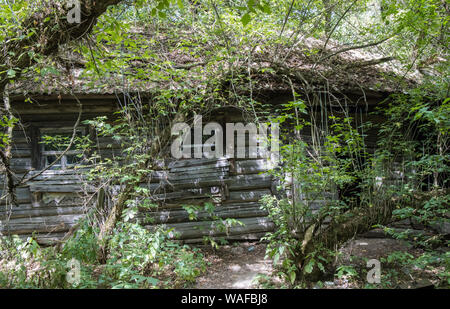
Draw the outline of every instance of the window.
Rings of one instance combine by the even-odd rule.
[[[57,160],[64,152],[68,146],[73,134],[73,128],[68,127],[66,128],[40,128],[41,160],[41,165],[43,168],[47,167]],[[83,160],[83,151],[74,149],[74,144],[59,160],[59,161],[50,168],[55,169],[66,169],[81,163]],[[76,132],[76,137],[74,143],[85,135],[85,128],[78,128]]]

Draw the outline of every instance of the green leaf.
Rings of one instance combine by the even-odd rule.
[[[14,78],[16,75],[16,71],[12,69],[9,69],[7,72],[8,79],[9,78]]]
[[[159,11],[158,14],[160,18],[165,19],[166,17],[166,13],[161,11]]]
[[[41,70],[41,76],[44,76],[49,74],[58,75],[59,75],[59,72],[53,67],[46,67]]]
[[[294,271],[290,273],[290,280],[291,284],[294,284],[296,278],[296,274]]]
[[[310,260],[307,265],[306,264],[304,271],[305,269],[306,274],[307,272],[308,274],[312,272],[314,265],[314,260]]]
[[[241,21],[244,27],[251,21],[251,18],[249,13],[247,13],[243,15],[241,19]]]
[[[271,9],[269,4],[264,4],[263,7],[263,12],[265,12],[267,14],[271,14]]]

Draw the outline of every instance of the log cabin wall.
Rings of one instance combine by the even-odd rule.
[[[201,159],[167,160],[167,164],[162,169],[151,174],[147,182],[142,184],[150,189],[153,201],[159,205],[156,209],[140,211],[138,220],[150,230],[161,224],[173,229],[172,237],[188,242],[202,241],[204,236],[223,237],[230,239],[259,239],[264,233],[273,229],[273,223],[268,220],[266,212],[260,208],[259,199],[265,194],[271,194],[272,178],[266,172],[270,167],[270,163],[265,159]],[[60,168],[46,171],[38,177],[16,189],[19,206],[6,205],[6,200],[1,200],[0,217],[0,234],[16,234],[24,238],[32,236],[41,244],[51,244],[61,239],[79,219],[83,218],[88,210],[83,205],[85,194],[93,192],[84,176],[86,169]],[[57,134],[64,133],[72,128],[78,116],[79,109],[76,101],[69,98],[57,98],[44,96],[31,103],[18,100],[12,102],[15,113],[20,117],[21,125],[15,128],[13,136],[13,155],[10,166],[20,178],[25,174],[32,176],[47,164],[40,137],[50,132]],[[88,96],[79,98],[83,105],[82,120],[103,116],[112,117],[118,107],[115,98],[108,96]],[[115,144],[112,138],[96,137],[97,151],[105,158],[120,152],[119,145],[111,150],[107,145]],[[200,209],[196,211],[196,221],[191,221],[185,205],[203,205],[208,202],[214,205],[214,211]],[[242,224],[224,227],[220,222],[226,218],[238,219]],[[87,126],[80,125],[83,135],[92,134]],[[4,178],[0,178],[1,195],[6,191]],[[222,114],[222,121],[235,121],[243,119],[225,119]]]
[[[42,244],[51,244],[62,238],[77,221],[85,215],[86,210],[83,206],[83,192],[89,191],[83,177],[83,170],[67,168],[49,170],[25,185],[16,189],[19,206],[6,205],[6,199],[0,199],[0,234],[17,234],[24,238],[34,235],[38,242]],[[21,98],[12,99],[12,110],[20,120],[20,125],[15,127],[13,134],[11,167],[19,178],[25,175],[32,176],[45,166],[45,156],[42,152],[41,136],[50,132],[59,134],[71,131],[78,117],[79,111],[77,101],[69,97],[39,96],[31,103]],[[82,120],[91,119],[97,116],[105,116],[112,117],[117,108],[115,96],[80,96],[83,106]],[[112,150],[106,147],[109,143],[113,143],[112,139],[99,137],[96,142],[100,153],[105,156],[110,156]],[[6,191],[3,173],[0,177],[0,196]],[[92,133],[87,126],[80,124],[80,129],[86,135]]]
[[[168,160],[165,171],[157,171],[147,184],[149,190],[154,192],[155,188],[165,193],[156,194],[152,196],[155,202],[159,202],[159,207],[151,211],[143,209],[139,216],[140,222],[150,230],[161,224],[173,230],[171,233],[172,237],[188,243],[203,241],[204,237],[223,238],[230,240],[256,240],[260,238],[267,232],[273,230],[274,225],[267,217],[267,212],[261,208],[260,199],[264,194],[272,194],[273,182],[272,176],[266,172],[272,167],[271,161],[255,154],[253,158],[249,158],[248,136],[245,149],[247,159],[215,158]],[[226,123],[247,123],[241,111],[233,108],[226,108],[213,111],[213,116],[203,119],[203,125],[213,121],[220,124],[224,130],[224,140],[226,135]],[[195,220],[190,220],[186,207],[194,207]],[[224,219],[235,219],[241,223],[227,225],[221,224]],[[213,208],[205,209],[205,203],[209,203]],[[237,142],[235,138],[235,154],[237,147]]]
[[[274,166],[271,161],[263,158],[233,159],[224,157],[216,159],[195,159],[167,160],[165,166],[151,174],[147,182],[142,184],[153,192],[151,201],[159,205],[154,209],[140,209],[137,220],[149,230],[161,225],[172,228],[171,236],[186,243],[203,241],[204,236],[223,237],[230,240],[258,239],[274,228],[274,224],[269,220],[259,201],[262,196],[268,194],[275,194],[275,180],[266,172]],[[31,182],[17,189],[19,207],[11,206],[7,210],[5,200],[0,200],[0,232],[4,234],[17,234],[24,238],[33,235],[40,244],[51,244],[61,239],[78,220],[84,217],[88,209],[83,204],[84,194],[92,191],[83,175],[84,169],[50,169]],[[12,105],[23,125],[15,128],[13,139],[13,155],[11,166],[19,177],[25,173],[32,174],[45,166],[39,139],[43,132],[54,132],[73,127],[79,112],[76,101],[67,97],[42,96],[33,104],[19,100],[13,101]],[[112,117],[118,106],[115,96],[80,96],[83,107],[82,119],[91,119],[98,116]],[[99,137],[97,141],[97,150],[104,157],[114,156],[114,152],[120,153],[120,148],[118,144],[112,149],[106,146],[115,144],[111,138]],[[214,120],[222,124],[226,122],[246,122],[242,114],[222,111],[214,114],[210,121]],[[243,224],[224,226],[219,223],[225,218],[236,219]],[[186,207],[199,206],[195,211],[196,220],[191,220]],[[89,128],[82,125],[83,134],[92,134]],[[215,209],[204,209],[205,202],[213,205]],[[0,187],[4,193],[5,187],[3,177],[0,181]],[[316,207],[321,207],[318,200]]]

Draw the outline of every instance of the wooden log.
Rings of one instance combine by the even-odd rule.
[[[79,113],[79,107],[76,105],[59,105],[54,104],[56,105],[46,106],[47,107],[29,105],[27,109],[20,110],[20,115],[31,115],[35,116],[35,115],[58,114],[73,114],[75,115]],[[92,113],[99,114],[110,113],[114,112],[116,108],[113,106],[104,105],[106,106],[83,106],[83,113]]]
[[[220,237],[210,237],[215,241],[217,241],[223,238],[229,241],[254,241],[259,240],[266,235],[267,232],[259,232],[255,233],[249,233],[237,235],[224,236]],[[190,239],[186,239],[181,241],[182,243],[189,244],[195,244],[204,243],[204,238],[194,238]]]
[[[30,158],[15,158],[13,157],[10,162],[10,168],[16,171],[20,171],[31,170],[32,167]]]
[[[18,234],[16,235],[24,234],[28,234],[36,232],[37,233],[45,233],[62,232],[67,231],[75,224],[60,222],[62,223],[54,224],[37,223],[29,224],[18,224],[8,227],[2,225],[0,228],[0,234],[6,235],[13,234]]]
[[[221,177],[207,177],[209,178],[204,178],[189,180],[178,180],[167,181],[167,183],[166,187],[171,188],[175,190],[189,188],[199,188],[217,186],[223,186],[228,183],[229,179],[224,178],[224,179],[219,178]]]
[[[215,164],[220,161],[227,162],[228,162],[228,159],[224,157],[225,158],[218,158],[208,159],[204,158],[200,159],[183,159],[172,161],[170,161],[167,165],[169,169],[180,168],[189,166],[190,167],[202,165]]]
[[[74,181],[83,182],[87,180],[87,176],[86,176],[82,174],[51,174],[48,173],[41,175],[33,179],[33,182],[46,181]]]
[[[12,219],[8,221],[4,220],[0,221],[0,233],[5,234],[5,233],[14,234],[23,234],[37,232],[56,232],[67,231],[72,226],[76,223],[76,221],[83,217],[84,215],[79,214],[75,215],[63,215],[43,217],[29,218],[22,218]]]
[[[23,136],[19,136],[13,137],[12,141],[14,145],[19,144],[25,144],[29,145],[30,141],[30,139],[29,138],[22,135]]]
[[[242,191],[230,191],[230,195],[228,199],[227,198],[227,202],[244,201],[258,201],[265,195],[271,195],[271,191],[268,189],[258,189],[260,190]]]
[[[36,178],[36,180],[41,180],[51,178],[56,178],[67,179],[64,177],[70,177],[68,178],[77,177],[82,177],[82,175],[87,174],[91,168],[87,167],[78,167],[76,168],[67,169],[61,170],[50,170],[44,171],[41,175]],[[36,174],[40,172],[38,171],[31,171],[28,175],[32,176]]]
[[[199,166],[197,167],[189,167],[189,170],[186,166],[186,170],[178,171],[170,170],[169,177],[172,176],[179,176],[197,174],[208,174],[222,172],[228,172],[229,170],[229,166],[212,167],[202,168],[203,166]]]
[[[259,217],[267,215],[267,211],[261,209],[259,203],[246,203],[237,205],[231,204],[216,207],[212,214],[204,210],[195,211],[196,216],[196,220],[190,220],[188,212],[186,210],[182,209],[159,211],[150,211],[139,214],[138,219],[141,224],[151,224],[174,223],[194,221],[203,221],[210,220],[214,217],[225,218],[238,218]]]
[[[13,141],[12,144],[12,149],[20,151],[23,150],[30,150],[32,148],[31,143],[26,142],[22,143],[16,142],[18,141]]]
[[[30,186],[38,185],[42,186],[46,186],[46,185],[50,186],[55,185],[72,185],[83,186],[84,181],[74,177],[71,179],[54,179],[50,180],[34,181],[31,184],[30,182]]]
[[[226,169],[221,169],[205,171],[206,170],[195,171],[191,171],[187,173],[169,173],[168,176],[168,180],[171,181],[179,181],[189,179],[198,179],[205,178],[218,177],[223,178],[228,176],[228,168]]]
[[[28,187],[19,187],[21,188],[16,188],[15,193],[16,191],[17,200],[19,204],[29,204],[31,201],[31,195],[30,191]],[[0,205],[5,205],[6,201],[5,199],[0,199]],[[0,189],[0,196],[3,196],[6,192]]]
[[[84,185],[82,184],[78,185],[56,184],[42,184],[39,182],[35,182],[29,185],[31,186],[29,187],[31,192],[52,192],[59,193],[86,192],[95,192],[95,187],[88,185]]]
[[[32,204],[37,205],[41,207],[69,207],[74,205],[79,206],[83,205],[85,201],[84,197],[77,193],[65,193],[46,192],[37,194],[41,194],[41,199],[40,199]]]
[[[13,146],[12,153],[12,157],[15,158],[30,158],[31,156],[31,149],[14,149],[14,147]]]
[[[192,177],[186,179],[184,178],[180,179],[176,178],[166,180],[166,183],[171,184],[187,183],[191,183],[193,187],[197,187],[199,183],[206,183],[209,181],[214,182],[227,180],[228,177],[224,176],[216,175],[207,175],[207,177],[196,177],[192,176]]]
[[[11,212],[3,210],[0,211],[0,220],[5,220],[7,217],[11,219],[21,218],[36,217],[55,216],[59,215],[78,214],[83,214],[85,211],[85,207],[81,206],[65,206],[63,207],[36,207],[24,209],[20,207],[12,207]]]
[[[227,167],[231,164],[227,161],[223,160],[214,163],[210,163],[202,165],[195,166],[191,166],[179,167],[171,168],[170,171],[172,173],[185,172],[192,171],[196,171],[200,172],[202,170],[208,170],[226,167]]]
[[[9,207],[13,209],[13,211],[18,211],[23,210],[23,211],[39,209],[52,208],[74,207],[81,207],[80,203],[64,203],[61,201],[58,205],[51,203],[48,204],[42,203],[42,205],[30,204],[31,203],[25,204],[20,204],[19,207],[13,206],[8,206],[8,208],[7,209],[5,205],[0,206],[0,211],[3,212],[8,211]],[[73,202],[72,200],[68,202]]]
[[[172,192],[164,194],[157,194],[152,196],[151,198],[156,201],[161,201],[175,199],[180,199],[180,200],[192,198],[200,198],[220,195],[222,191],[221,191],[220,187],[210,187],[208,188],[189,189],[181,191],[173,192]]]
[[[266,232],[273,230],[274,226],[273,222],[268,217],[258,217],[254,218],[245,218],[238,220],[245,225],[240,225],[229,227],[226,232],[217,227],[221,225],[214,221],[206,221],[182,223],[169,224],[163,225],[169,229],[174,229],[169,233],[169,237],[176,239],[191,239],[200,238],[204,236],[229,236],[245,234]],[[148,229],[153,230],[155,226],[144,226]]]
[[[22,240],[26,240],[30,237],[36,240],[37,243],[44,246],[48,246],[53,245],[62,240],[66,233],[64,232],[55,232],[50,234],[46,233],[42,234],[37,233],[31,234],[24,234],[18,235]]]
[[[272,182],[272,176],[268,174],[254,174],[250,175],[242,175],[230,176],[230,179],[228,183],[228,188],[230,191],[237,190],[258,189],[263,188],[271,188]]]
[[[230,173],[235,174],[255,174],[268,171],[269,170],[273,167],[271,163],[271,162],[266,159],[259,159],[255,160],[249,160],[235,161],[234,166],[234,170],[233,167],[230,171]]]
[[[166,171],[162,170],[163,171],[157,170],[159,171],[155,171],[151,172],[148,178],[148,181],[151,182],[159,182],[168,178],[168,173],[170,172]]]
[[[18,218],[7,220],[2,220],[1,219],[0,224],[4,224],[9,223],[10,227],[18,224],[38,223],[49,224],[58,224],[62,222],[67,223],[72,223],[84,216],[81,214],[68,214],[66,215],[56,215],[52,216],[34,217],[30,217]]]
[[[204,198],[203,200],[199,199],[191,200],[193,202],[200,202],[196,204],[185,203],[185,200],[183,200],[183,203],[174,203],[171,207],[167,207],[167,205],[171,205],[172,204],[167,204],[161,205],[156,208],[148,209],[142,208],[142,212],[152,211],[154,212],[172,210],[184,210],[183,206],[187,205],[192,206],[192,205],[197,206],[203,206],[205,202],[210,202],[212,201],[208,198]],[[217,209],[218,208],[227,206],[234,207],[259,207],[262,205],[258,202],[228,202],[224,203],[220,201],[216,203],[213,203]]]

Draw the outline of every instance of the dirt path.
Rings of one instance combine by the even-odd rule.
[[[270,275],[272,269],[271,260],[264,260],[266,245],[257,243],[237,243],[232,245],[222,246],[218,250],[214,250],[209,247],[202,249],[209,264],[207,271],[201,277],[197,278],[197,282],[194,288],[205,289],[243,289],[256,288],[255,280],[259,274]]]
[[[267,276],[263,281],[267,283],[267,278],[273,287],[282,287],[282,282],[272,274],[273,270],[271,261],[264,259],[265,255],[266,245],[259,243],[233,243],[235,244],[220,247],[217,251],[208,246],[201,247],[206,260],[209,264],[205,273],[198,278],[193,288],[202,289],[243,289],[258,288],[257,278],[259,274]],[[359,238],[347,242],[340,250],[338,265],[349,265],[359,270],[367,268],[366,259],[380,259],[395,251],[408,252],[416,256],[420,254],[419,250],[411,248],[404,241],[391,239]],[[357,280],[350,279],[345,276],[341,278],[334,277],[325,281],[323,286],[314,288],[337,289],[362,288],[367,284],[366,279],[362,277]],[[416,280],[426,279],[427,283],[434,281],[432,274],[420,272],[416,274],[410,271],[405,279],[400,270],[395,271],[400,274],[399,281],[395,286],[410,288],[419,286]],[[382,270],[386,273],[389,269],[389,265],[384,265]]]

